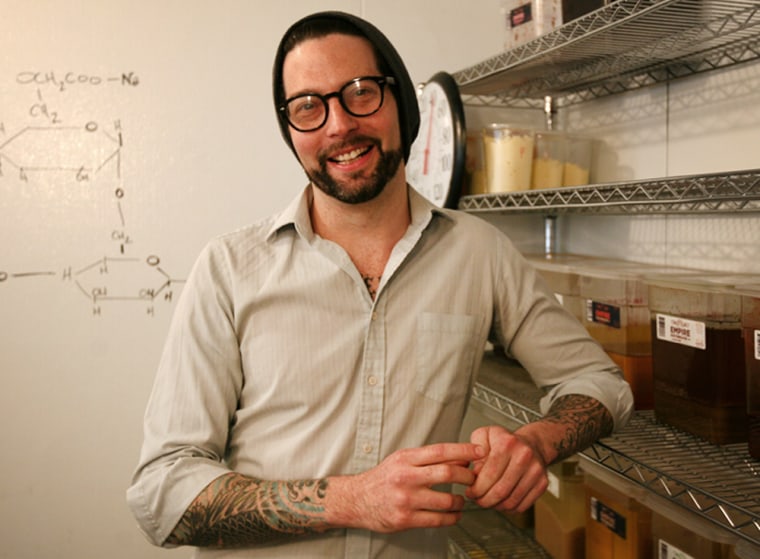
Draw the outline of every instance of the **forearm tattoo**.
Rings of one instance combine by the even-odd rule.
[[[613,432],[613,419],[609,411],[597,400],[587,396],[570,394],[561,397],[556,400],[545,417],[546,420],[566,427],[564,436],[554,445],[558,455],[554,462],[562,460],[588,447],[598,439],[607,436]]]
[[[265,481],[230,472],[214,480],[191,504],[167,541],[175,545],[190,545],[204,547],[237,547],[272,541],[290,536],[324,532],[327,528],[324,518],[324,501],[328,480],[284,481]]]

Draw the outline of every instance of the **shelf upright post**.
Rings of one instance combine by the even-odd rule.
[[[557,215],[546,215],[544,218],[544,251],[547,258],[557,253],[557,235],[556,228]]]
[[[546,129],[549,131],[554,130],[554,115],[556,112],[555,104],[551,95],[545,95],[544,98],[544,110]]]

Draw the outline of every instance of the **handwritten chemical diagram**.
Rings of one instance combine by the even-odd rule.
[[[174,297],[174,289],[177,284],[182,284],[184,280],[174,279],[161,268],[159,256],[151,255],[144,259],[129,257],[104,257],[79,268],[67,267],[60,273],[51,270],[16,272],[0,271],[0,286],[6,282],[28,278],[60,278],[61,281],[71,283],[91,302],[93,315],[101,315],[103,303],[119,301],[124,302],[146,302],[146,313],[152,316],[155,312],[155,304],[160,301],[171,303]]]
[[[111,188],[115,198],[117,221],[107,234],[114,254],[98,257],[81,266],[66,266],[62,271],[42,270],[11,270],[12,262],[0,263],[0,290],[11,289],[21,280],[58,280],[57,284],[71,285],[91,302],[93,316],[101,316],[107,303],[143,303],[149,316],[154,316],[158,302],[172,303],[176,288],[185,281],[173,277],[163,269],[159,256],[136,257],[132,254],[139,249],[127,227],[124,203],[126,189],[121,164],[125,141],[120,119],[113,119],[105,126],[95,119],[76,124],[67,107],[67,96],[76,95],[78,90],[102,90],[103,86],[117,85],[132,89],[141,82],[134,72],[105,76],[74,72],[54,72],[23,71],[16,75],[16,86],[33,94],[12,133],[10,122],[0,120],[0,180],[20,185],[36,182],[59,187],[72,180],[81,183],[98,178],[95,188]]]
[[[117,178],[120,167],[120,152],[123,142],[119,121],[114,124],[114,129],[111,133],[103,131],[96,122],[89,122],[83,126],[27,126],[4,141],[0,142],[0,175],[6,174],[5,167],[9,166],[16,170],[19,180],[28,181],[30,172],[56,171],[73,173],[78,181],[88,180],[92,175],[101,171],[111,162],[114,167]]]

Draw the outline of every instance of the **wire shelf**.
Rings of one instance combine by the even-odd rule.
[[[635,181],[598,184],[589,186],[520,191],[508,193],[474,195],[461,197],[458,204],[459,209],[474,212],[496,212],[539,213],[553,215],[568,213],[629,214],[755,212],[760,211],[760,169],[742,171]]]
[[[467,105],[505,106],[540,108],[544,96],[553,96],[561,106],[597,98],[760,58],[760,4],[755,0],[617,0],[540,37],[453,74]]]
[[[448,559],[471,559],[498,558],[521,559],[551,559],[551,555],[546,552],[543,547],[534,540],[531,533],[510,523],[504,516],[495,511],[473,506],[464,510],[463,517],[460,522],[449,530],[448,547]]]
[[[716,445],[657,421],[652,411],[636,411],[626,428],[617,434],[599,441],[578,455],[624,478],[720,527],[760,551],[760,461],[751,458],[745,444]],[[472,394],[473,403],[497,412],[507,421],[521,425],[539,418],[539,412],[532,407],[536,399],[532,397],[530,405],[514,401],[495,389],[484,384],[497,376],[493,371],[475,384]],[[514,376],[511,366],[508,375]]]

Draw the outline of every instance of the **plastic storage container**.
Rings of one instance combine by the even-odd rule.
[[[554,188],[563,186],[563,179],[566,156],[566,136],[559,132],[542,131],[535,133],[534,159],[533,160],[531,186],[534,189]]]
[[[565,139],[565,163],[563,173],[563,186],[580,186],[589,184],[591,179],[591,170],[593,146],[593,139],[570,135]]]
[[[562,25],[562,0],[501,0],[501,9],[504,27],[504,47],[506,51],[545,34]]]
[[[531,183],[533,153],[534,149],[534,133],[530,130],[503,124],[492,124],[483,129],[483,147],[486,176],[486,187],[488,191],[493,193],[517,191],[530,189]]]
[[[745,353],[748,426],[748,449],[751,456],[760,460],[760,283],[753,285],[744,285],[737,288],[742,294],[742,313],[741,323]]]
[[[549,485],[547,490],[534,504],[534,538],[555,559],[583,559],[585,551],[585,489],[583,472],[578,468],[578,458],[571,458],[559,463],[551,465],[548,470]]]
[[[574,316],[582,322],[585,309],[583,302],[580,296],[580,279],[579,268],[586,262],[593,261],[594,257],[570,254],[562,254],[542,255],[526,255],[527,259],[537,270],[552,291],[559,302]]]
[[[586,473],[585,478],[586,501],[585,559],[649,559],[651,555],[651,510],[628,492],[617,488],[596,476]]]
[[[733,546],[719,529],[707,529],[703,526],[695,527],[689,525],[694,523],[685,515],[681,515],[681,518],[671,519],[653,509],[652,520],[652,531],[653,557],[657,559],[726,559],[731,557]]]
[[[483,159],[483,139],[482,134],[478,131],[468,131],[466,135],[466,151],[464,195],[471,195],[482,194],[487,193],[484,162]]]
[[[654,396],[652,369],[651,344],[647,287],[641,274],[642,265],[625,262],[608,262],[585,267],[580,274],[580,295],[585,304],[583,323],[589,332],[602,346],[615,363],[620,367],[633,392],[635,409],[652,409]]]
[[[656,417],[666,423],[717,444],[747,441],[747,401],[746,378],[741,326],[741,295],[732,287],[741,280],[735,276],[707,275],[701,277],[687,276],[649,278],[649,304],[651,313],[652,353],[654,385],[654,408]]]

